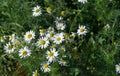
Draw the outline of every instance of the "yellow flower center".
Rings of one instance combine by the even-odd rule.
[[[53,37],[53,33],[50,33],[50,37]]]
[[[72,39],[73,37],[73,35],[70,35],[69,38]]]
[[[54,44],[52,47],[51,45],[51,48],[55,48]]]
[[[0,40],[4,39],[2,38],[4,37],[0,36]]]
[[[12,50],[13,46],[11,45],[9,45],[8,48],[10,50]]]
[[[64,16],[65,15],[65,11],[61,11],[61,15]]]
[[[51,51],[48,55],[51,57],[55,56],[54,55],[53,51],[52,53]]]
[[[74,59],[79,59],[79,55],[74,55]]]
[[[42,29],[41,28],[40,33],[45,33],[45,31],[46,30]]]
[[[44,45],[46,43],[45,40],[41,40],[40,43],[42,45]]]
[[[14,45],[18,45],[19,43],[19,41],[15,41]]]
[[[56,40],[59,41],[62,39],[59,37],[57,37]]]
[[[47,7],[46,11],[49,13],[50,13],[52,9],[50,8],[52,7]]]
[[[35,12],[37,13],[41,10],[38,9],[36,9]]]
[[[84,32],[85,31],[82,27],[80,30],[80,32]]]
[[[22,53],[23,56],[26,56],[28,53],[25,49]]]
[[[44,64],[43,66],[44,68],[48,68],[48,64]]]
[[[64,60],[60,61],[64,63],[66,61]]]
[[[32,34],[28,34],[28,35],[29,40],[32,36]]]
[[[61,27],[63,26],[58,26],[59,29],[63,28]]]

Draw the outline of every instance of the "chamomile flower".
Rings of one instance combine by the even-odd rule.
[[[62,22],[63,18],[64,17],[56,17],[55,23],[57,24],[58,23]]]
[[[60,50],[65,52],[66,51],[65,46],[61,46],[60,49]]]
[[[57,30],[64,30],[65,28],[65,24],[61,22],[62,23],[57,23],[56,26]]]
[[[61,59],[59,60],[61,61],[58,61],[61,66],[65,66],[67,62],[65,60]]]
[[[33,11],[33,16],[38,16],[42,14],[41,9],[41,7],[39,6],[35,6],[37,7],[34,7],[32,11]]]
[[[76,34],[73,32],[72,31],[72,35],[71,33],[68,38],[69,42],[73,42]]]
[[[55,34],[53,38],[53,42],[57,44],[59,44],[63,42],[64,40],[64,34],[62,33],[57,33],[59,34]]]
[[[0,36],[0,42],[4,42],[6,38],[5,36]]]
[[[31,40],[35,38],[35,32],[31,31],[27,31],[29,32],[26,32],[25,36],[24,34],[24,40],[29,43],[30,43]]]
[[[50,72],[51,71],[48,61],[47,63],[43,63],[41,69],[43,72]]]
[[[20,44],[20,43],[16,38],[13,43],[14,46],[16,46]]]
[[[54,33],[52,32],[48,33],[46,35],[47,39],[48,37],[51,41],[54,35]]]
[[[10,53],[9,54],[14,52],[15,48],[11,43],[7,43],[4,47],[4,51],[5,49],[6,53]]]
[[[108,24],[107,23],[104,27],[105,31],[106,30],[110,29],[110,25]]]
[[[78,2],[85,3],[88,1],[86,0],[78,0]]]
[[[31,50],[27,49],[29,48],[25,46],[25,47],[20,49],[19,52],[20,59],[21,58],[25,58],[30,56],[31,54]]]
[[[116,72],[120,73],[120,63],[118,64],[115,65]]]
[[[77,31],[78,35],[86,35],[87,31],[86,27],[84,26],[79,26],[79,27]]]
[[[15,34],[11,34],[13,35],[9,36],[9,39],[12,43],[15,39]]]
[[[46,30],[45,29],[41,29],[39,30],[40,32],[40,36],[44,36],[46,34]]]
[[[49,50],[51,51],[47,51],[46,56],[46,57],[48,60],[48,62],[54,62],[58,56],[58,54],[59,56],[58,51],[57,52],[55,48],[51,49]]]
[[[48,33],[51,32],[55,33],[54,32],[54,28],[52,27],[50,27],[47,29]]]
[[[36,71],[38,70],[35,70],[32,75],[33,76],[39,76],[38,72]]]
[[[41,47],[41,49],[45,48],[49,45],[49,41],[48,38],[45,37],[43,38],[44,37],[40,38],[37,42],[37,46],[40,47]]]

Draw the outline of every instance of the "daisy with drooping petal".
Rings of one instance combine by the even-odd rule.
[[[51,49],[49,50],[51,51],[47,51],[46,55],[47,53],[46,57],[48,60],[48,62],[54,62],[58,56],[58,54],[59,56],[58,51],[57,52],[55,48]]]
[[[60,49],[60,50],[65,52],[66,51],[65,46],[61,46]]]
[[[35,6],[37,7],[34,7],[32,11],[33,11],[33,16],[38,16],[42,14],[41,9],[41,7],[39,6]]]
[[[41,69],[43,72],[50,72],[51,71],[48,61],[47,63],[43,63]]]
[[[43,38],[44,37],[40,38],[37,42],[37,46],[40,47],[41,47],[41,49],[45,48],[49,45],[49,41],[48,38],[45,37]]]
[[[38,70],[35,70],[32,75],[33,76],[39,76],[38,72],[36,71]]]
[[[20,43],[16,38],[13,43],[14,46],[16,46],[20,44]]]
[[[106,30],[110,29],[110,25],[108,24],[107,23],[104,27],[105,31]]]
[[[15,34],[11,34],[13,35],[9,36],[9,39],[12,43],[15,39]]]
[[[72,34],[70,34],[68,38],[69,42],[73,42],[75,37],[75,33],[73,31]]]
[[[31,40],[35,38],[35,32],[31,31],[27,31],[29,32],[26,32],[25,36],[24,34],[24,40],[29,43],[30,43]]]
[[[20,49],[19,54],[20,58],[25,58],[30,56],[31,54],[31,50],[27,49],[29,48],[25,46],[25,47]]]
[[[120,63],[118,64],[115,65],[116,72],[120,73]]]
[[[55,32],[53,27],[50,27],[47,29],[48,33],[50,32],[54,33]]]
[[[63,42],[64,40],[64,34],[62,33],[57,33],[59,34],[55,34],[53,38],[53,42],[57,44],[59,44]]]
[[[5,36],[0,36],[0,42],[4,42],[6,38]]]
[[[59,60],[61,61],[58,61],[60,65],[65,66],[66,65],[66,61],[62,59]]]
[[[56,26],[57,30],[64,30],[65,28],[65,24],[63,23],[57,23]]]
[[[15,48],[11,43],[7,43],[4,47],[4,51],[5,49],[6,53],[10,53],[9,54],[14,52]]]
[[[52,32],[48,33],[47,32],[46,37],[51,40],[52,40],[52,39],[54,35],[54,33]]]
[[[77,31],[78,35],[86,35],[87,31],[86,27],[84,26],[79,26],[79,27]]]
[[[78,0],[78,2],[85,3],[88,1],[86,0]]]
[[[64,17],[56,17],[55,23],[57,24],[58,23],[62,22],[63,18]]]
[[[41,29],[39,30],[40,32],[40,36],[44,36],[46,34],[46,30],[45,29]]]

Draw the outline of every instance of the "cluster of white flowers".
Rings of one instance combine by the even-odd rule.
[[[78,0],[78,2],[85,3],[88,1],[86,0]]]

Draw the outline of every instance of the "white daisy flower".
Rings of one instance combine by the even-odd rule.
[[[77,31],[78,35],[86,35],[87,31],[88,30],[84,27],[86,26],[79,26],[78,30]]]
[[[52,32],[48,33],[47,32],[46,37],[51,40],[52,40],[54,35],[54,33]]]
[[[115,65],[116,72],[120,73],[120,63],[118,64]]]
[[[37,7],[34,7],[32,11],[33,11],[33,16],[38,16],[42,14],[41,9],[41,7],[39,6],[35,6]]]
[[[30,56],[31,54],[31,50],[29,50],[25,45],[25,47],[20,49],[19,54],[20,58],[25,58]]]
[[[10,53],[9,54],[14,52],[15,48],[11,43],[7,43],[4,47],[4,51],[5,49],[6,53]]]
[[[52,27],[50,27],[47,29],[48,33],[50,32],[54,33],[54,28]]]
[[[30,43],[31,40],[35,38],[35,32],[31,31],[30,31],[26,32],[26,34],[24,36],[25,41],[29,43]]]
[[[13,45],[15,46],[19,45],[20,42],[16,39],[13,41]]]
[[[63,23],[57,23],[56,26],[57,30],[64,30],[65,28],[65,24]]]
[[[63,18],[64,17],[56,17],[55,23],[57,24],[58,23],[62,22]]]
[[[66,65],[66,61],[62,59],[59,60],[61,61],[58,61],[61,66],[65,66]]]
[[[41,29],[39,30],[40,32],[40,36],[44,36],[46,34],[46,30],[45,29]]]
[[[73,42],[76,34],[73,32],[72,31],[72,35],[71,33],[68,38],[69,42]]]
[[[33,76],[39,76],[38,72],[36,71],[38,70],[35,70],[32,75]]]
[[[50,72],[51,70],[49,64],[50,63],[43,63],[41,69],[43,72]]]
[[[4,42],[6,38],[5,36],[0,36],[0,42]]]
[[[106,30],[110,29],[110,25],[108,24],[107,23],[104,27],[105,31]]]
[[[47,48],[48,44],[49,46],[49,42],[48,38],[45,37],[43,38],[44,37],[40,38],[37,42],[37,46],[40,47],[42,48],[40,49]]]
[[[58,56],[59,55],[55,48],[51,49],[49,50],[51,51],[47,51],[46,54],[47,54],[46,57],[48,60],[48,62],[54,62]]]
[[[63,42],[64,40],[64,34],[62,33],[57,33],[59,34],[55,34],[53,38],[54,41],[53,42],[57,44],[59,44]]]
[[[11,34],[13,35],[9,36],[9,39],[12,43],[15,39],[15,34]]]
[[[78,0],[78,2],[85,3],[88,1],[86,0]]]
[[[65,46],[61,46],[60,49],[60,50],[65,52],[66,51]]]

